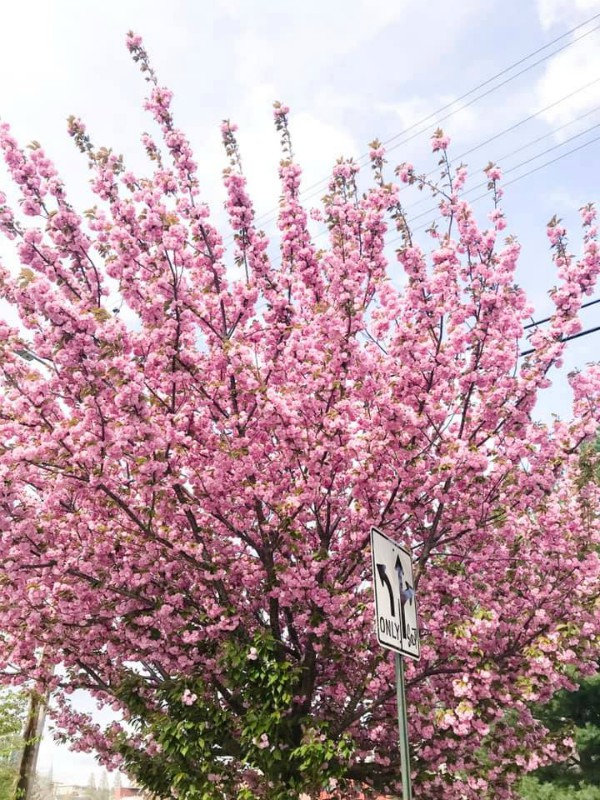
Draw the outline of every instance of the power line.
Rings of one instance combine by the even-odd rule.
[[[437,119],[437,123],[444,122],[452,116],[472,105],[479,100],[483,98],[537,66],[544,61],[584,38],[599,29],[600,24],[555,51],[525,68],[509,78],[506,79],[496,86],[479,95],[463,105],[442,117]],[[387,152],[391,152],[399,146],[408,142],[425,132],[429,126],[421,129],[407,138],[403,139],[388,150]]]
[[[555,101],[511,125],[458,155],[453,161],[460,161],[467,156],[527,123],[549,110],[558,106],[594,85],[600,82],[600,76],[565,95]],[[548,133],[530,140],[520,147],[494,160],[500,162],[516,154],[582,120],[600,110],[600,106],[597,106],[564,124],[552,129]],[[428,201],[426,197],[409,205],[407,210],[413,209]],[[437,209],[437,205],[423,214],[411,219],[413,221]],[[437,173],[437,167],[426,174],[427,178]],[[523,162],[504,172],[504,174],[524,165]],[[230,244],[235,237],[231,235],[225,240],[225,244]],[[324,235],[327,231],[323,230],[312,238],[318,238]],[[554,147],[563,146],[572,139],[567,139]],[[535,157],[539,157],[549,151],[544,151]],[[476,191],[477,185],[467,191]],[[483,186],[486,183],[481,183],[477,186]]]
[[[553,107],[592,85],[600,81],[599,77],[575,90],[530,116],[458,156],[458,160],[487,143],[540,114],[549,108]],[[549,137],[600,110],[600,105],[566,123],[553,129],[544,135],[530,140],[524,145],[502,156],[498,161],[508,158]],[[599,127],[598,123],[535,155],[503,171],[504,176],[526,165],[548,153],[567,144]],[[595,138],[581,146],[570,150],[560,156],[545,163],[509,181],[502,183],[502,187],[508,186],[549,165],[599,140]],[[439,206],[435,205],[425,211],[411,217],[406,222],[410,224],[438,210]],[[464,191],[464,195],[468,195],[487,184],[486,180]],[[410,205],[404,210],[409,210],[423,204],[429,198],[424,198]],[[311,237],[314,240],[326,235],[328,231],[324,228]],[[471,204],[489,196],[488,191],[473,199]],[[424,229],[429,223],[414,228],[411,232],[417,232]],[[400,240],[402,236],[398,236],[388,241],[389,245]],[[433,174],[437,170],[432,170],[426,177]],[[281,257],[273,262],[280,263]]]
[[[503,184],[504,187],[515,183],[579,151],[600,140],[600,135],[530,170]],[[513,171],[543,155],[561,146],[598,127],[595,125],[559,144],[540,153],[535,156],[520,163],[511,168],[507,172]],[[600,328],[594,328],[587,331],[572,335],[561,340],[565,342],[595,332]],[[550,321],[551,317],[547,317],[524,325],[524,330]],[[417,219],[436,210],[439,206],[435,207],[406,221],[408,224]],[[582,304],[581,310],[600,303],[600,298]],[[486,192],[471,200],[472,204],[490,195]],[[430,224],[428,222],[414,229],[411,232],[417,232]],[[481,183],[464,193],[467,194],[479,188],[482,184]],[[268,306],[266,302],[258,305],[257,311]],[[520,356],[529,355],[534,349],[521,352]],[[323,230],[312,239],[326,234],[328,230]],[[392,244],[403,237],[399,236],[387,243]],[[551,133],[555,132],[566,126],[562,126]]]
[[[438,114],[450,108],[505,74],[556,43],[567,36],[598,18],[600,14],[597,14],[553,40],[549,43],[526,56],[457,98],[421,120],[413,124],[403,131],[391,137],[382,143],[385,145],[401,137],[415,128],[436,118]],[[478,96],[460,108],[453,111],[451,115],[437,119],[441,122],[479,99],[485,97],[531,69],[565,49],[570,47],[597,30],[600,26],[595,27],[550,53],[484,93]],[[361,158],[366,158],[369,154],[364,154]],[[421,134],[418,132],[415,136]]]
[[[549,316],[542,319],[535,321],[533,321],[524,326],[524,331],[531,328],[545,323],[551,321],[552,317],[553,316]],[[588,302],[581,305],[580,310],[587,308],[596,304],[600,303],[600,298],[593,300]]]
[[[532,64],[488,90],[442,117],[437,116],[441,113],[495,80],[554,44],[575,31],[598,18],[600,14],[592,17],[551,42],[547,45],[531,53],[475,87],[455,100],[406,128],[383,142],[385,146],[419,127],[419,131],[404,139],[387,150],[390,152],[402,144],[412,140],[426,131],[430,123],[438,124],[445,121],[452,116],[490,94],[554,55],[571,46],[600,28],[600,24]],[[304,190],[302,194],[306,195],[312,188],[321,187],[329,178],[324,178]],[[368,154],[363,154],[359,159],[359,163],[368,158]],[[427,128],[420,127],[427,123]],[[305,198],[310,199],[314,193]]]
[[[582,144],[577,147],[573,148],[562,154],[502,184],[502,188],[509,186],[579,151],[600,140],[600,135]],[[550,148],[536,156],[526,160],[516,165],[506,172],[511,172],[519,168],[555,148]],[[409,224],[415,220],[427,215],[436,210],[438,205],[408,220]],[[487,191],[473,199],[470,203],[474,203],[490,195]],[[426,227],[431,223],[427,222],[422,225],[412,229],[413,234]],[[466,195],[485,184],[479,184],[463,193]],[[403,236],[398,236],[391,240],[390,244],[400,240]],[[593,126],[585,132],[587,132],[598,126]],[[578,137],[571,137],[570,141]],[[564,146],[565,142],[558,146]]]
[[[600,106],[597,106],[564,124],[555,128],[544,134],[528,141],[524,144],[494,160],[501,165],[507,159],[550,137],[599,111]],[[557,144],[547,150],[541,152],[531,158],[533,160],[556,148],[560,147],[592,130],[598,126],[591,126],[591,127]],[[499,138],[504,132],[502,132],[496,136],[460,155],[455,159],[459,161],[466,155],[478,149],[482,146],[495,138]],[[409,205],[405,210],[413,209],[427,202],[428,198],[426,197],[418,201]],[[520,164],[503,171],[503,175],[507,174],[528,162],[521,162]],[[486,185],[486,180],[467,191],[473,191],[477,188]],[[425,177],[429,177],[437,172],[437,168],[427,173]],[[593,83],[600,81],[600,77],[592,82]],[[474,172],[483,171],[483,167],[481,170],[474,170]],[[508,131],[517,126],[511,126]],[[533,117],[528,117],[527,120],[531,119]]]
[[[596,14],[543,46],[525,56],[479,84],[453,101],[439,108],[431,114],[412,124],[406,128],[383,142],[384,145],[394,141],[417,128],[437,118],[437,123],[441,122],[482,98],[487,96],[493,92],[554,55],[575,44],[600,28],[598,25],[540,59],[501,83],[474,98],[464,105],[441,118],[436,117],[445,111],[537,55],[573,33],[600,18],[600,14]],[[325,177],[307,187],[299,195],[306,200],[311,198],[315,193],[308,195],[310,191],[326,184],[329,177]],[[275,208],[260,215],[255,219],[257,223],[261,221],[270,222],[277,210]],[[367,152],[359,158],[359,162],[369,157]],[[421,130],[405,141],[409,141],[422,133]],[[399,146],[403,141],[391,148],[392,150]]]
[[[565,153],[538,166],[528,171],[522,175],[518,176],[503,184],[504,187],[511,185],[526,177],[527,177],[561,160],[561,159],[581,150],[590,145],[600,140],[600,135],[590,140],[575,148],[573,148]]]
[[[600,140],[600,136],[598,136],[542,164],[503,184],[503,187],[513,184],[579,151]],[[509,171],[513,171],[550,151],[556,147],[553,147],[543,152],[512,167]],[[407,220],[408,225],[420,218],[438,210],[437,205],[428,210],[417,215]],[[429,221],[419,226],[411,229],[411,233],[416,233],[430,225]],[[473,199],[471,204],[489,196],[489,192],[485,192]],[[311,238],[313,241],[318,238],[327,234],[327,229],[324,229]],[[387,244],[390,245],[402,239],[401,235],[391,239]],[[479,184],[463,193],[467,195],[484,184]],[[257,311],[267,307],[268,303],[265,302],[257,306]],[[579,134],[557,146],[561,146],[583,134]],[[582,308],[592,305],[599,301],[594,301],[582,306]],[[585,133],[599,126],[595,125],[583,132]],[[273,260],[273,264],[282,262],[280,257],[277,261]],[[542,320],[534,324],[540,324],[546,320]],[[529,325],[526,328],[533,326]]]
[[[557,342],[563,343],[572,340],[586,336],[600,331],[600,326],[596,326],[596,327],[585,330],[565,337],[561,337]],[[532,348],[520,352],[519,356],[522,357],[529,355],[535,352],[537,348]]]
[[[600,81],[600,76],[583,85],[539,110],[527,116],[496,134],[495,134],[478,144],[465,151],[457,157],[457,160],[465,157],[480,149],[490,143],[513,131],[519,127],[536,118],[542,114],[570,99],[576,95],[596,84]],[[560,127],[565,127],[577,120],[573,120]],[[552,132],[562,129],[558,128]]]
[[[526,165],[551,152],[562,147],[567,144],[576,140],[596,129],[600,127],[600,123],[596,123],[564,140],[552,146],[505,170],[504,175],[510,174],[521,167]],[[502,157],[507,158],[526,148],[522,147]],[[482,186],[487,185],[487,180],[472,188],[473,191]],[[509,185],[509,182],[503,184],[504,186]],[[534,144],[535,140],[529,143]]]

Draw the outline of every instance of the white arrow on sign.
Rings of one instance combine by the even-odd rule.
[[[420,659],[420,645],[417,618],[417,609],[411,558],[409,551],[388,537],[376,528],[371,528],[371,544],[373,564],[373,578],[375,598],[377,639],[380,645],[413,659]]]

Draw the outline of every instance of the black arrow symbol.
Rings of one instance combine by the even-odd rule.
[[[395,570],[397,574],[399,587],[399,599],[398,603],[401,620],[402,634],[403,639],[405,639],[407,635],[407,630],[405,614],[405,604],[406,600],[403,585],[404,573],[399,555],[397,555],[395,566]]]
[[[386,568],[385,564],[376,563],[377,569],[381,582],[386,585],[389,595],[390,607],[392,616],[395,617],[394,597],[393,592],[393,588],[389,579],[387,575]]]
[[[397,555],[394,568],[397,574],[399,586],[399,591],[401,592],[403,588],[403,578],[404,574],[400,557]]]

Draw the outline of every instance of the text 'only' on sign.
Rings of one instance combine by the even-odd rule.
[[[375,599],[377,639],[380,645],[410,658],[416,659],[420,658],[420,648],[411,554],[376,528],[371,528],[371,545],[373,564],[373,579]]]

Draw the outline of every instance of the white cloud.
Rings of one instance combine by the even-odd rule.
[[[600,75],[600,49],[597,34],[586,38],[574,46],[562,51],[548,62],[543,75],[535,88],[536,108],[543,108],[585,85]],[[553,127],[568,123],[585,113],[600,105],[600,82],[596,82],[587,88],[575,94],[542,114],[541,118]],[[583,121],[583,128],[591,123]]]
[[[280,193],[278,170],[281,154],[278,135],[275,128],[271,111],[272,103],[277,97],[277,90],[271,82],[254,85],[246,94],[242,108],[238,109],[235,121],[239,123],[238,139],[240,147],[244,173],[247,179],[249,192],[257,214],[261,215],[277,206]],[[306,187],[328,175],[338,156],[355,157],[359,154],[356,142],[343,125],[325,121],[311,111],[306,110],[295,113],[293,107],[290,116],[290,128],[295,158],[303,170],[302,186]],[[225,158],[219,135],[214,131],[205,140],[200,150],[202,154],[200,169],[202,174],[203,194],[218,215],[225,196],[220,180],[220,165],[225,166]]]
[[[236,67],[236,76],[240,85],[252,87],[256,84],[263,82],[265,75],[272,75],[275,67],[275,53],[269,42],[259,35],[255,29],[249,28],[242,31],[235,41],[234,48]]]
[[[542,26],[546,30],[554,26],[575,24],[579,21],[595,12],[600,11],[600,0],[537,0],[538,17]]]
[[[563,215],[569,211],[574,216],[582,206],[589,201],[588,197],[576,192],[572,190],[558,189],[553,189],[548,194],[546,200],[546,205],[553,213],[556,208],[560,208]]]
[[[285,62],[292,58],[292,51],[304,51],[309,48],[312,61],[320,62],[351,51],[383,29],[406,15],[414,0],[396,0],[392,3],[384,1],[376,3],[371,0],[328,0],[327,4],[319,0],[306,0],[301,4],[290,4],[286,6],[272,0],[261,0],[250,5],[242,0],[219,0],[218,7],[234,22],[251,30],[258,26],[269,33],[268,50],[281,56],[281,67],[285,68]]]
[[[380,103],[377,109],[384,113],[392,114],[398,121],[398,129],[406,132],[406,136],[418,135],[422,140],[427,140],[438,126],[436,120],[442,117],[450,117],[442,123],[442,127],[451,134],[453,129],[460,130],[461,136],[466,140],[472,135],[480,135],[482,126],[481,114],[472,107],[463,108],[463,104],[448,96],[440,96],[424,98],[414,97],[394,103]]]
[[[341,128],[325,122],[308,112],[301,112],[293,118],[293,134],[298,160],[301,165],[306,163],[305,180],[309,184],[322,177],[324,173],[330,172],[332,166],[339,157],[357,157],[359,153],[356,142],[349,133]]]

